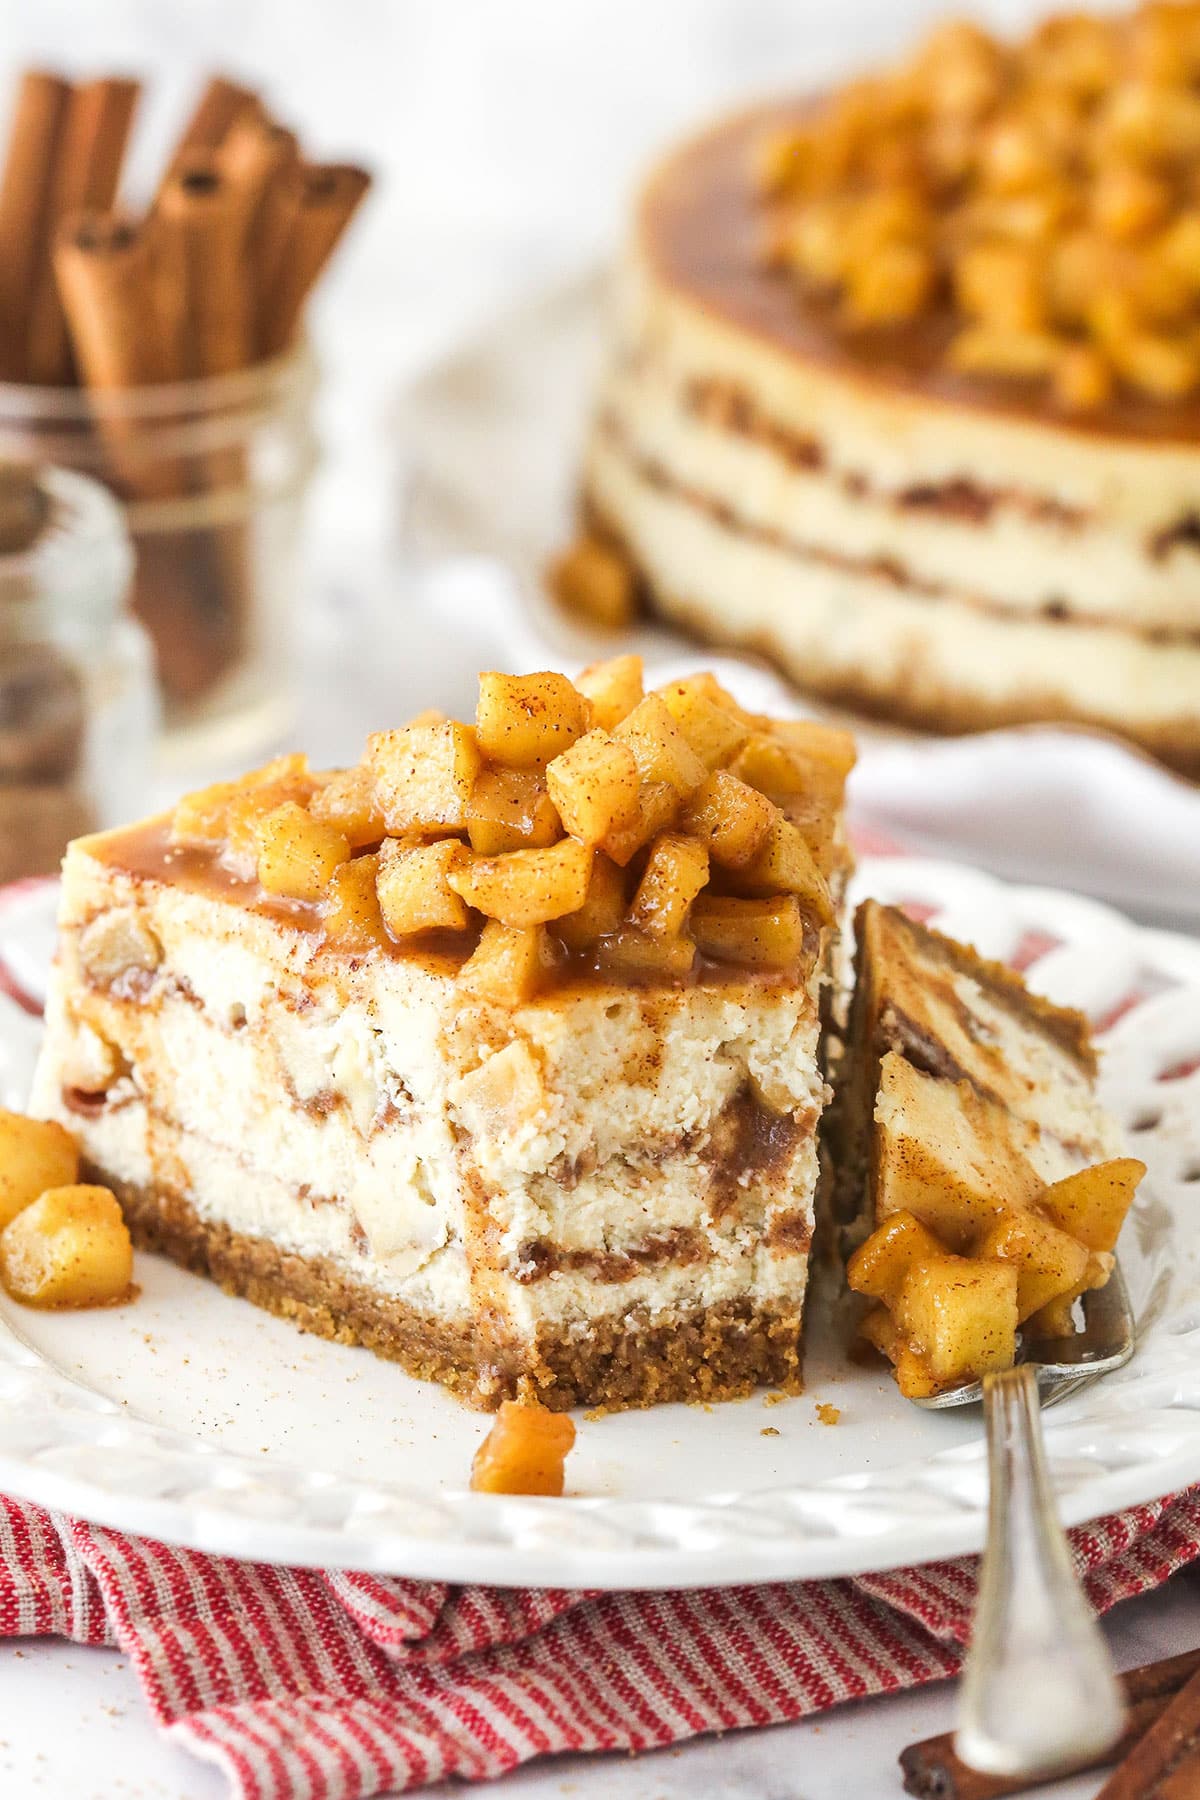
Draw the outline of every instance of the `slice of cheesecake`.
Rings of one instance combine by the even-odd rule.
[[[1075,1299],[1109,1279],[1118,1232],[1145,1166],[1123,1155],[1120,1131],[1095,1097],[1097,1063],[1085,1017],[1034,996],[1015,973],[909,919],[901,910],[868,900],[857,912],[856,981],[839,1106],[837,1211],[850,1286],[876,1302],[863,1331],[895,1364],[902,1392],[920,1396],[1013,1362],[1018,1328],[1027,1324],[1043,1336],[1070,1333]]]
[[[799,1339],[817,1178],[816,1129],[826,1100],[820,1023],[848,860],[839,803],[849,753],[844,736],[748,716],[706,676],[645,697],[636,659],[622,658],[581,678],[484,676],[474,727],[435,716],[375,737],[355,769],[317,776],[297,757],[182,801],[174,815],[75,843],[65,863],[60,942],[34,1107],[77,1133],[88,1171],[117,1192],[136,1239],[322,1335],[364,1344],[484,1405],[521,1391],[559,1408],[726,1396],[800,1377]]]

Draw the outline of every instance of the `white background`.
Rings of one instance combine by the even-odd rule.
[[[129,70],[150,78],[134,168],[152,169],[202,74],[218,66],[259,86],[315,153],[360,158],[376,169],[379,184],[315,310],[314,331],[327,378],[323,411],[328,456],[318,498],[314,557],[352,589],[387,536],[392,485],[385,421],[405,380],[505,305],[611,246],[636,172],[657,147],[697,118],[744,94],[809,84],[852,62],[885,54],[943,8],[922,0],[0,0],[0,79],[31,60],[89,73]],[[153,1737],[124,1657],[52,1644],[0,1645],[0,1790],[7,1800],[210,1799],[224,1791],[219,1778]],[[659,1800],[702,1794],[708,1800],[828,1800],[898,1793],[893,1760],[901,1744],[951,1723],[952,1695],[938,1691],[844,1710],[792,1729],[739,1736],[629,1763],[557,1764],[501,1784],[504,1795]],[[1196,1584],[1187,1577],[1166,1593],[1123,1609],[1114,1632],[1124,1664],[1194,1646],[1200,1634]],[[1037,9],[1022,4],[976,8],[992,20],[1020,22]],[[1084,1800],[1100,1786],[1094,1779],[1043,1792]]]

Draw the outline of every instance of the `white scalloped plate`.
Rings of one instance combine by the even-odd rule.
[[[808,1394],[774,1403],[768,1395],[712,1408],[672,1407],[581,1422],[567,1499],[552,1501],[472,1496],[464,1483],[486,1420],[365,1352],[317,1341],[157,1259],[141,1257],[138,1302],[110,1312],[44,1316],[5,1304],[0,1311],[0,1490],[174,1543],[245,1557],[461,1580],[577,1587],[660,1587],[840,1575],[976,1550],[982,1545],[986,1483],[979,1413],[925,1413],[904,1403],[881,1372],[849,1363],[816,1308],[807,1353]],[[1120,1247],[1142,1334],[1133,1363],[1047,1415],[1048,1450],[1063,1518],[1072,1524],[1200,1481],[1200,1020],[1200,942],[1136,928],[1103,906],[1052,890],[1009,888],[955,865],[900,858],[867,862],[858,891],[913,904],[988,953],[1029,962],[1033,986],[1109,1022],[1103,1034],[1105,1096],[1151,1169]],[[51,944],[52,887],[0,895],[0,963],[13,985],[37,992]],[[0,1103],[19,1103],[37,1040],[37,1021],[0,995]],[[817,1401],[842,1409],[836,1427],[818,1422]]]

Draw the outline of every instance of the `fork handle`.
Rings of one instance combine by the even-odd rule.
[[[1075,1575],[1046,1472],[1036,1374],[1031,1366],[1020,1366],[983,1379],[990,1483],[988,1530],[971,1641],[963,1682],[956,1750],[962,1760],[979,1771],[1011,1779],[1032,1779],[1085,1763],[1111,1746],[1121,1733],[1124,1711],[1105,1642]]]

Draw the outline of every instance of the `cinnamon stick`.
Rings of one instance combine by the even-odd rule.
[[[216,484],[194,455],[162,451],[162,438],[178,439],[189,423],[185,417],[162,418],[156,427],[121,409],[120,394],[182,380],[177,348],[168,340],[153,298],[160,285],[155,219],[149,227],[120,217],[89,214],[68,222],[59,237],[54,261],[79,366],[88,389],[99,397],[93,417],[106,454],[106,477],[128,503],[183,500]],[[155,530],[135,528],[138,549],[133,605],[154,639],[162,683],[169,699],[191,699],[210,690],[240,656],[247,603],[244,572],[234,582],[217,550],[211,526],[180,521]],[[241,461],[230,480],[242,478]]]
[[[37,70],[24,73],[17,92],[0,190],[0,371],[9,379],[26,379],[26,349],[35,283],[46,238],[45,231],[52,173],[71,95],[70,84],[54,74]]]
[[[63,126],[54,148],[43,227],[39,235],[38,264],[34,277],[26,359],[27,378],[36,383],[59,384],[72,380],[69,334],[57,287],[53,261],[58,226],[67,218],[83,210],[108,211],[114,201],[141,85],[135,80],[115,77],[87,82],[71,90]]]
[[[296,135],[276,122],[265,117],[247,115],[233,124],[216,151],[217,162],[236,199],[243,247],[253,253],[270,190],[298,165],[299,157]],[[244,282],[249,271],[243,271]]]
[[[946,1733],[906,1747],[899,1757],[906,1792],[923,1800],[997,1800],[1029,1790],[1028,1778],[1011,1779],[984,1774],[968,1767],[954,1753],[954,1733]],[[1156,1723],[1187,1683],[1200,1673],[1200,1649],[1130,1670],[1118,1679],[1128,1710],[1126,1727],[1119,1741],[1103,1756],[1081,1767],[1076,1773],[1112,1766],[1122,1760]]]
[[[195,379],[232,372],[249,364],[249,323],[242,252],[242,220],[238,195],[211,152],[191,154],[166,182],[160,194],[154,223],[165,312],[176,311],[174,353],[175,379]]]
[[[1131,1750],[1097,1796],[1097,1800],[1194,1800],[1200,1793],[1200,1672],[1193,1675]]]
[[[77,362],[87,388],[106,392],[154,385],[171,379],[173,372],[164,334],[156,328],[156,311],[148,302],[154,288],[156,269],[151,236],[144,226],[125,215],[87,212],[63,222],[54,250],[54,268]]]
[[[261,101],[254,91],[224,76],[216,75],[208,79],[168,161],[164,175],[164,184],[193,153],[217,148],[237,121],[261,112]]]
[[[349,164],[302,165],[297,180],[294,214],[275,269],[262,271],[264,283],[260,330],[260,349],[265,356],[279,355],[291,345],[305,300],[369,189],[371,178],[365,170]]]

